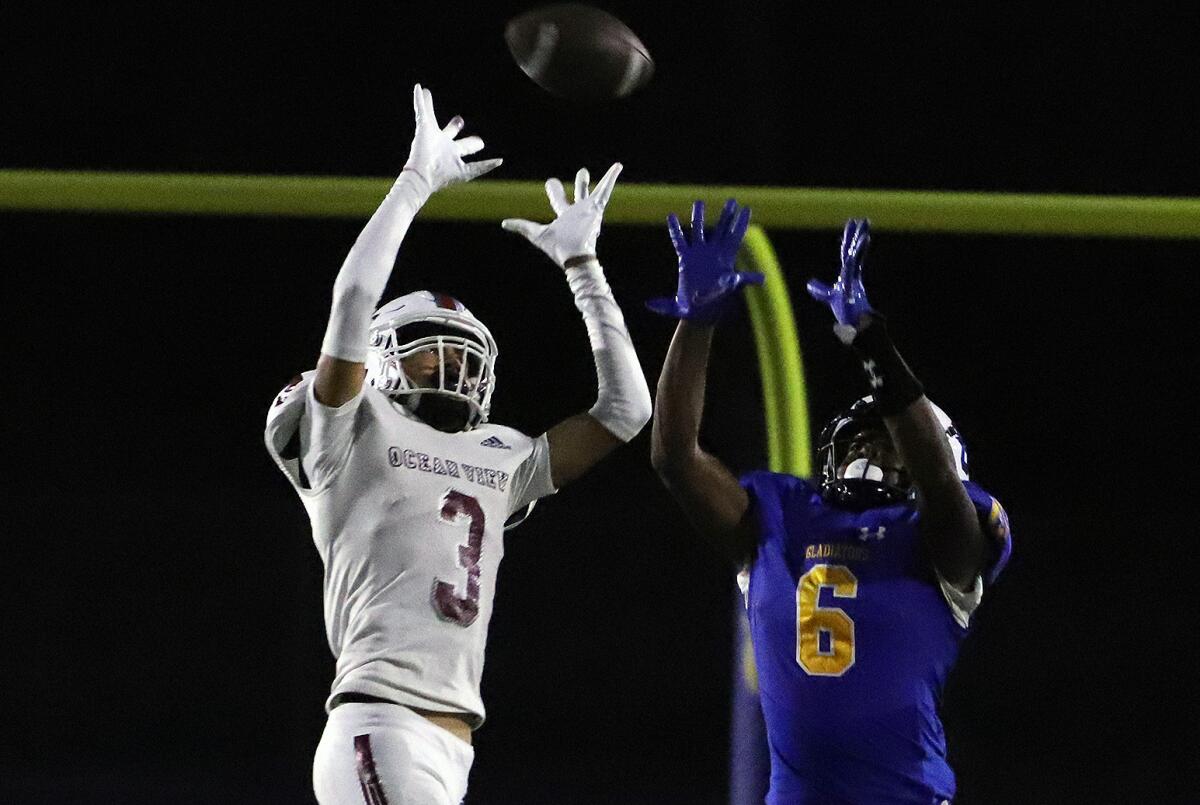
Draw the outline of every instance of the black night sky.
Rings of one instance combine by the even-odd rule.
[[[413,82],[431,87],[441,119],[459,112],[505,163],[495,178],[537,180],[625,163],[621,181],[1189,196],[1200,194],[1200,146],[1194,125],[1200,12],[1188,5],[1100,3],[1078,13],[1031,4],[711,4],[603,2],[639,34],[658,63],[653,83],[623,102],[581,107],[546,96],[509,59],[503,23],[529,3],[114,4],[84,9],[17,3],[0,8],[0,167],[392,177],[408,155]],[[6,328],[3,716],[0,720],[0,801],[16,803],[309,803],[311,764],[333,666],[321,621],[321,567],[302,507],[262,447],[262,420],[276,390],[317,359],[335,273],[364,221],[0,213]],[[1194,796],[1195,698],[1196,432],[1193,400],[1199,249],[1197,242],[915,235],[876,230],[866,282],[906,359],[967,436],[975,477],[1008,507],[1015,536],[1014,561],[986,600],[945,695],[944,714],[963,804],[1181,802]],[[648,430],[586,478],[547,501],[507,541],[483,685],[489,721],[479,730],[469,803],[725,803],[734,574],[692,535],[650,468]],[[388,294],[429,286],[455,294],[491,327],[501,349],[493,419],[533,434],[592,403],[596,387],[586,335],[558,269],[522,240],[501,230],[493,224],[415,223],[402,248]],[[862,391],[855,363],[831,335],[828,312],[801,295],[806,278],[835,271],[839,230],[771,233],[793,294],[816,424]],[[664,227],[608,227],[599,251],[653,389],[672,329],[641,302],[674,289],[675,261]],[[765,463],[759,379],[748,320],[737,314],[719,331],[703,441],[738,471]]]

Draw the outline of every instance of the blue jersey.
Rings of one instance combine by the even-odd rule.
[[[780,805],[854,803],[940,803],[953,797],[955,786],[937,706],[945,680],[968,629],[957,621],[918,538],[919,511],[909,503],[854,512],[829,505],[811,483],[793,476],[757,471],[742,478],[759,520],[757,554],[751,566],[746,600],[771,758],[770,803]],[[974,483],[964,484],[982,519],[994,551],[983,578],[989,584],[1006,564],[1011,546],[1007,517],[999,503]]]

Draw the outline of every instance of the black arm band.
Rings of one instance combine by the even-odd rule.
[[[870,392],[875,400],[881,415],[888,416],[899,414],[924,394],[923,386],[913,374],[893,344],[887,331],[885,318],[876,313],[871,315],[871,322],[855,335],[852,346],[860,358],[870,386]]]

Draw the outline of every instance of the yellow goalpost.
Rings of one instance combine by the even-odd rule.
[[[607,224],[662,225],[669,210],[687,210],[697,197],[717,207],[730,196],[753,209],[755,224],[749,228],[740,258],[743,268],[764,273],[766,284],[746,291],[764,394],[769,469],[807,477],[811,469],[810,438],[803,365],[785,279],[765,229],[839,229],[848,217],[870,217],[877,230],[1039,236],[1200,239],[1200,199],[1182,198],[726,186],[625,183],[611,201],[604,216]],[[22,170],[0,169],[0,211],[336,218],[370,216],[393,180],[389,178]],[[450,188],[434,196],[422,210],[423,220],[482,221],[505,217],[539,218],[545,211],[544,187],[541,182],[482,180]]]

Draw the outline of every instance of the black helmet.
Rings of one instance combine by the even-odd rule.
[[[821,433],[816,454],[817,462],[821,469],[821,490],[826,499],[834,503],[848,508],[861,509],[904,502],[915,498],[916,490],[912,487],[900,487],[881,480],[870,480],[863,478],[838,478],[838,471],[855,435],[868,428],[887,431],[873,397],[868,396],[858,400],[830,420]],[[944,428],[956,461],[959,477],[964,480],[969,480],[966,447],[950,419],[938,406],[930,403]]]

